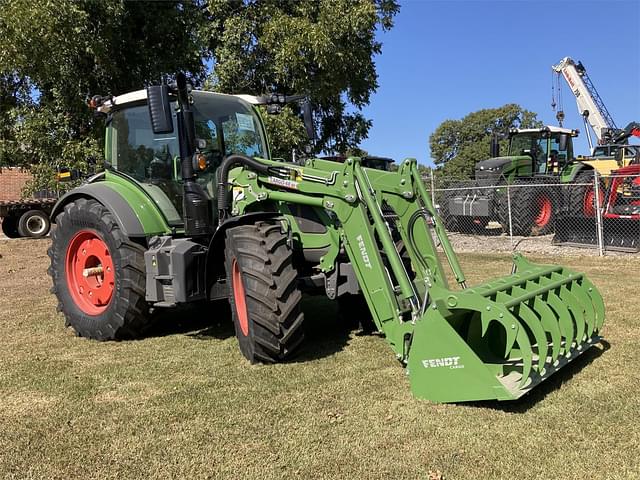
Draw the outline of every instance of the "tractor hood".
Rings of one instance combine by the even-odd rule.
[[[527,156],[503,156],[488,159],[476,163],[475,170],[476,179],[485,178],[494,178],[502,175],[506,175],[518,167],[529,166],[531,165],[531,157]]]

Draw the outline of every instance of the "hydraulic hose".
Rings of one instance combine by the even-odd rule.
[[[240,165],[247,167],[252,170],[264,174],[268,173],[269,167],[259,161],[244,155],[236,154],[232,154],[224,159],[218,169],[218,178],[217,201],[219,213],[219,220],[221,224],[225,216],[231,205],[231,198],[228,189],[228,175],[231,168]]]

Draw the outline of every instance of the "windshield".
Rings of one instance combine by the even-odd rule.
[[[215,96],[202,92],[193,92],[194,103],[193,107],[196,126],[196,135],[198,139],[204,141],[202,150],[220,157],[235,154],[241,154],[251,157],[268,158],[268,152],[260,121],[252,108],[240,99],[230,96]]]
[[[108,135],[110,148],[107,152],[107,161],[115,169],[136,179],[154,199],[165,215],[170,224],[182,223],[182,198],[181,173],[177,130],[170,134],[154,134],[151,127],[148,105],[141,104],[124,108],[113,113]],[[269,155],[261,122],[257,114],[249,104],[232,96],[211,94],[206,92],[192,92],[197,148],[206,156],[206,168],[197,172],[197,180],[211,197],[215,197],[215,171],[225,157],[232,154],[241,154],[253,157],[268,158]],[[175,101],[172,105],[174,129],[176,124]]]
[[[532,157],[534,164],[534,171],[537,173],[545,173],[561,169],[570,159],[572,155],[571,142],[567,142],[566,150],[560,150],[559,134],[554,134],[548,138],[542,138],[540,132],[532,132],[530,133],[516,134],[511,138],[510,145],[509,154],[513,156],[518,156],[527,155]]]
[[[546,158],[547,143],[547,139],[540,138],[540,133],[531,133],[529,134],[519,134],[515,135],[511,138],[510,151],[510,155],[514,156],[529,155],[532,153],[537,153],[542,152]]]
[[[617,146],[608,145],[606,146],[600,146],[595,148],[594,151],[593,156],[596,157],[601,157],[614,156],[617,152],[619,147]]]

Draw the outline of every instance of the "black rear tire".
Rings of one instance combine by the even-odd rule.
[[[149,306],[145,299],[145,277],[144,248],[130,241],[121,230],[110,211],[96,200],[80,198],[64,206],[64,211],[56,217],[56,227],[52,234],[52,243],[48,251],[51,263],[48,272],[54,282],[51,291],[58,298],[58,310],[64,314],[67,326],[71,326],[79,336],[104,341],[139,337],[149,325]],[[113,266],[113,291],[108,302],[99,313],[88,313],[78,294],[71,291],[75,284],[70,273],[69,260],[75,239],[81,234],[92,236],[108,248],[106,255]]]
[[[19,218],[15,215],[11,214],[2,219],[2,231],[5,236],[12,239],[21,237],[18,231],[18,222]]]
[[[50,229],[50,220],[48,215],[43,211],[34,209],[26,212],[21,215],[18,224],[18,231],[21,237],[41,238],[47,235]]]
[[[251,362],[273,363],[288,359],[294,354],[304,339],[303,325],[304,317],[300,309],[301,293],[298,287],[297,272],[292,264],[293,253],[279,223],[262,221],[249,225],[243,225],[231,228],[226,232],[225,263],[230,294],[229,298],[235,330],[241,352]]]
[[[594,174],[592,170],[578,172],[572,183],[568,185],[569,191],[568,195],[569,215],[574,216],[591,218],[595,217],[595,210]],[[604,182],[599,179],[600,201],[601,206],[604,204],[605,186]],[[578,185],[580,184],[588,184],[586,185]]]
[[[533,182],[524,186],[510,188],[511,204],[512,234],[516,236],[535,236],[548,234],[553,232],[554,221],[558,206],[557,197],[550,189],[538,186]],[[499,211],[500,222],[504,231],[509,234],[509,222],[507,190],[505,186],[504,193],[500,198]]]

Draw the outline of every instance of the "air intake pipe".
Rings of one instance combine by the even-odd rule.
[[[233,154],[225,158],[218,169],[218,179],[217,200],[219,215],[219,223],[221,224],[225,219],[231,206],[231,199],[228,188],[228,175],[231,168],[241,165],[247,167],[252,170],[259,173],[267,174],[269,170],[268,166],[252,158],[243,155]]]

